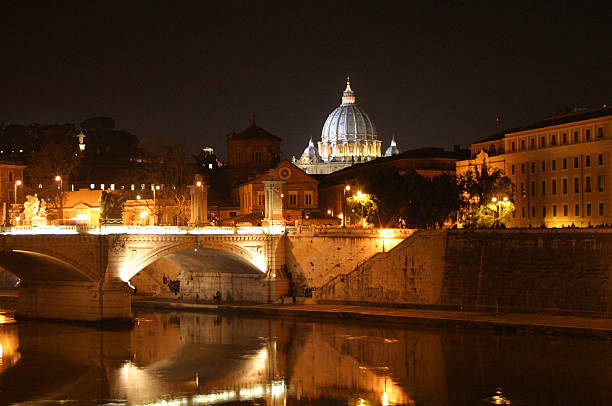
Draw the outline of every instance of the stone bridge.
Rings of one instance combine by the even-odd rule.
[[[162,258],[182,256],[184,261],[197,271],[221,267],[229,273],[250,273],[241,283],[250,291],[250,301],[263,303],[276,301],[280,296],[288,294],[291,280],[294,293],[305,287],[315,289],[339,273],[347,272],[376,253],[390,249],[406,237],[406,231],[397,236],[397,230],[321,229],[322,230],[278,227],[211,227],[189,228],[165,227],[62,227],[15,227],[0,229],[0,266],[20,278],[17,314],[24,317],[66,319],[92,321],[131,318],[131,290],[129,281],[142,270]]]

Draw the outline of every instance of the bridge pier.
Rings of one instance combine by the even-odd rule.
[[[93,282],[59,281],[23,281],[18,289],[18,297],[15,317],[74,320],[90,322],[119,321],[131,321],[131,293],[126,283],[117,283],[105,284],[101,288],[99,283]]]

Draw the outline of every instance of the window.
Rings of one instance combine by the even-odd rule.
[[[312,206],[313,202],[313,192],[311,191],[306,191],[304,195],[305,201],[305,206]]]
[[[522,218],[525,218],[525,207],[521,207],[521,210]]]
[[[531,195],[534,196],[535,196],[536,189],[535,184],[535,182],[531,182]]]
[[[598,165],[601,166],[603,165],[603,154],[599,153],[601,154],[598,154]]]
[[[531,162],[531,172],[534,173],[535,171],[535,162]]]
[[[586,176],[585,179],[585,192],[591,192],[591,178],[590,176]]]
[[[591,165],[591,159],[590,155],[586,155],[585,158],[585,165],[586,167],[590,167]]]
[[[579,180],[576,176],[574,179],[574,193],[579,193]]]
[[[515,173],[515,167],[514,163],[511,167],[511,174],[514,175]]]
[[[574,157],[574,168],[578,168],[579,166],[579,161],[578,157]]]
[[[578,132],[579,131],[574,131],[573,134],[573,140],[575,143],[579,141]]]
[[[520,141],[521,145],[521,150],[525,150],[525,140],[522,140]]]
[[[546,216],[546,206],[544,206],[546,205],[542,206],[542,217],[545,218]]]
[[[90,189],[94,189],[95,188],[95,184],[91,183],[93,184],[90,184]]]
[[[580,215],[580,206],[579,204],[575,204],[575,214],[573,215],[578,216]]]
[[[554,160],[551,160],[551,166],[552,166],[551,170],[554,171],[556,170],[556,160],[552,159]]]
[[[541,167],[542,167],[541,171],[544,172],[546,171],[546,161],[542,161]]]
[[[567,133],[563,133],[562,136],[562,142],[563,144],[567,144],[568,140],[567,142]]]
[[[591,203],[587,203],[586,206],[586,216],[589,217],[592,215],[591,210]]]
[[[567,178],[564,178],[562,181],[562,192],[563,194],[567,194],[568,193],[567,188],[568,190],[568,182]]]
[[[563,216],[567,217],[568,215],[568,206],[569,205],[565,204],[563,206]]]
[[[521,195],[522,197],[526,197],[525,183],[523,182],[521,182]]]
[[[556,136],[557,135],[553,134],[551,136],[551,143],[549,144],[554,145],[556,145],[557,144],[556,140]]]
[[[229,217],[236,217],[236,212],[234,211],[230,211],[229,213]]]
[[[513,140],[511,143],[511,151],[514,152],[516,151],[516,144]]]
[[[135,189],[135,185],[133,184],[132,183],[130,187],[131,191],[134,191]]]
[[[530,149],[533,149],[531,150],[535,149],[535,140],[536,139],[532,138],[530,140]]]
[[[554,179],[553,178],[552,183],[551,187],[552,189],[551,191],[552,195],[556,195],[557,193],[557,183],[556,179]]]
[[[599,216],[604,216],[604,204],[605,203],[601,202],[599,204]]]
[[[257,201],[259,206],[265,206],[265,196],[264,192],[260,191],[258,191],[257,194]]]
[[[525,172],[525,165],[523,162],[521,165],[521,173],[524,174]]]
[[[603,192],[604,190],[605,179],[604,175],[598,175],[598,179],[597,184],[598,182],[597,188],[599,192]]]
[[[552,216],[555,217],[557,216],[557,207],[558,206],[554,205],[552,207]]]
[[[546,181],[544,180],[543,179],[541,183],[542,189],[542,196],[545,196],[546,194]]]
[[[591,137],[591,131],[590,129],[586,129],[585,132],[585,139],[586,141],[590,141]]]
[[[297,204],[297,192],[289,192],[289,205],[292,206],[296,206]]]
[[[597,130],[597,138],[603,138],[603,127],[598,127]]]
[[[540,143],[542,148],[546,147],[546,138],[547,137],[543,136],[541,138],[541,143]]]
[[[562,169],[567,169],[567,158],[563,158],[562,163]]]
[[[531,210],[532,212],[531,217],[534,218],[535,218],[536,214],[536,210],[535,206],[532,206],[532,210]]]

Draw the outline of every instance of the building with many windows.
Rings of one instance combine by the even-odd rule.
[[[585,227],[612,223],[612,191],[610,183],[612,179],[612,107],[605,107],[596,109],[580,111],[549,118],[528,126],[504,132],[475,143],[471,147],[471,159],[457,162],[457,175],[484,164],[501,170],[513,181],[515,211],[514,216],[508,225],[512,227],[537,227],[543,225],[547,227]]]

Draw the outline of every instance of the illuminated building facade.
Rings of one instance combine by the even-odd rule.
[[[546,119],[535,124],[501,133],[471,145],[472,159],[457,162],[457,175],[463,174],[472,169],[486,164],[490,168],[497,168],[510,178],[515,186],[514,194],[515,214],[507,226],[514,227],[538,227],[542,225],[549,227],[586,227],[612,223],[612,164],[612,108],[605,107],[596,109],[576,112]]]
[[[355,92],[351,88],[350,81],[347,77],[346,87],[343,93],[341,104],[329,114],[322,129],[321,138],[316,147],[311,139],[308,145],[299,159],[293,158],[293,163],[309,174],[328,174],[347,167],[357,163],[366,162],[381,157],[381,142],[378,137],[375,125],[368,115],[356,102]],[[392,148],[388,150],[389,154],[400,153],[393,139]]]

